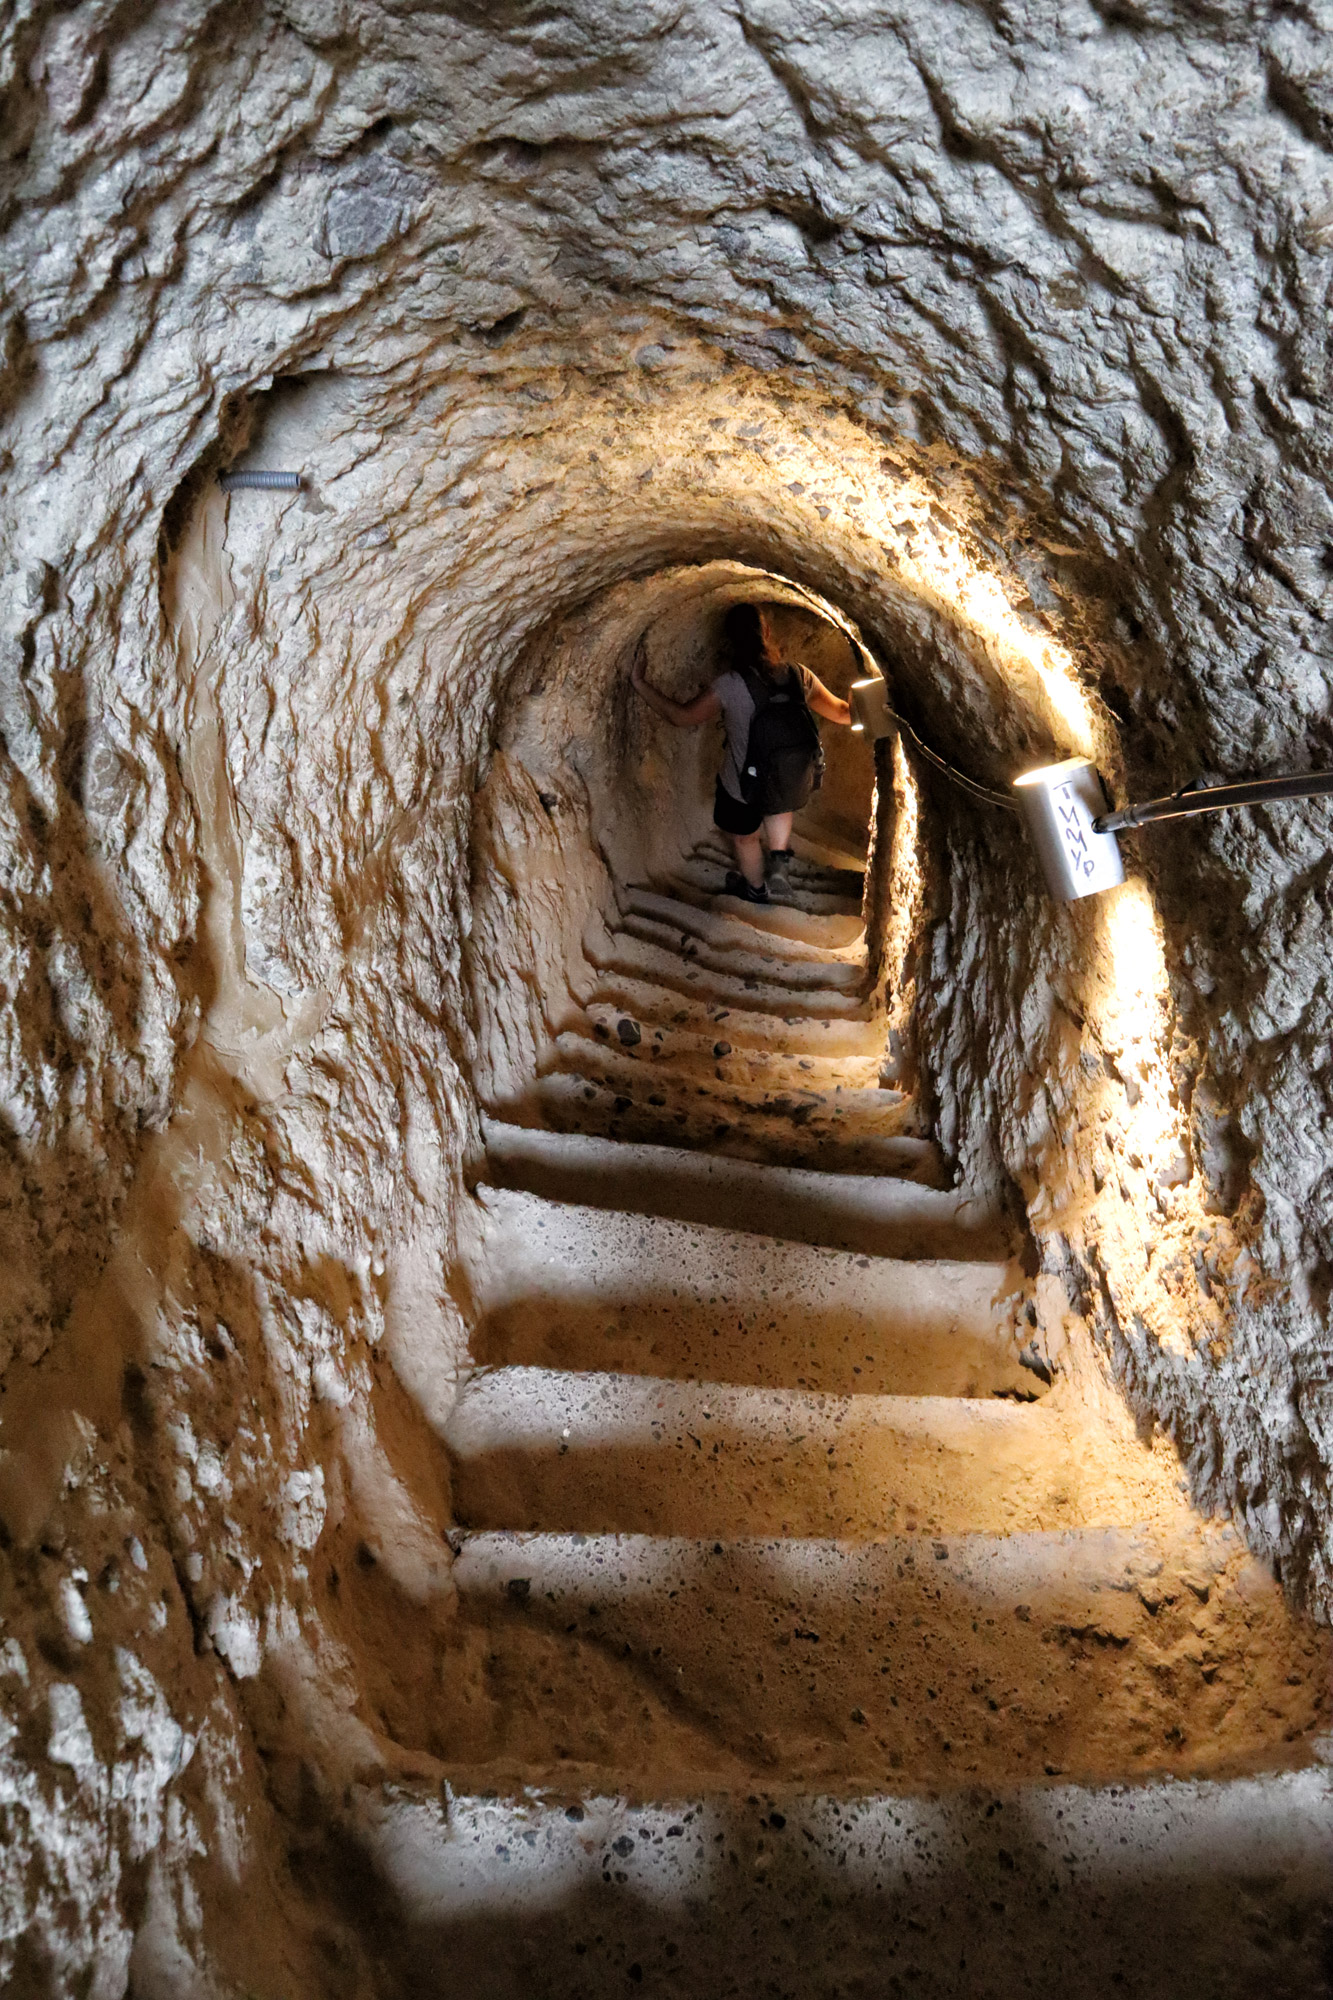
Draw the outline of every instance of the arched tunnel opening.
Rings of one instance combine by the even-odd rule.
[[[863,669],[864,648],[855,635],[830,622],[809,592],[742,562],[715,560],[666,568],[609,589],[551,624],[529,648],[514,695],[495,728],[493,753],[476,801],[471,874],[479,903],[507,902],[525,932],[509,945],[513,964],[537,963],[545,949],[536,932],[566,940],[580,934],[607,882],[650,892],[701,847],[709,849],[697,890],[721,897],[737,859],[728,836],[714,825],[715,783],[727,740],[720,719],[679,733],[663,725],[633,688],[630,669],[640,657],[652,685],[684,702],[708,688],[727,667],[726,617],[735,604],[764,606],[779,657],[802,660],[842,699]],[[830,946],[849,945],[863,934],[860,911],[875,809],[875,748],[850,730],[824,730],[822,782],[794,819],[792,839],[803,868],[822,867],[848,907],[804,927]],[[506,815],[519,849],[496,869],[492,847],[497,819]],[[558,1018],[565,978],[547,957],[543,977],[555,1000],[542,1019],[548,1031]],[[778,902],[758,921],[780,935],[802,927]],[[527,901],[525,865],[552,900],[537,922]]]
[[[1330,1977],[1327,810],[1318,800],[1126,836],[1124,885],[1070,906],[1049,898],[1012,787],[1033,766],[1089,758],[1119,800],[1214,776],[1329,762],[1326,471],[1310,422],[1326,216],[1295,29],[1105,17],[1012,31],[962,7],[891,27],[808,7],[674,15],[358,6],[325,23],[291,5],[209,28],[38,6],[0,83],[14,141],[0,381],[3,547],[0,1245],[0,1695],[0,1982],[19,1994],[325,1996],[837,1992],[1317,1994]],[[823,725],[824,782],[794,818],[791,863],[766,904],[739,898],[714,814],[722,725],[674,728],[633,683],[686,705],[727,665],[726,614],[762,605],[776,650],[841,699],[882,675],[886,734]],[[1222,199],[1217,78],[1263,128]],[[1164,221],[1148,104],[1198,157]]]

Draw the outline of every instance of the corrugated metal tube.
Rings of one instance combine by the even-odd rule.
[[[259,470],[241,470],[222,474],[219,478],[219,484],[224,492],[246,489],[285,491],[299,490],[302,484],[302,474],[295,472]]]

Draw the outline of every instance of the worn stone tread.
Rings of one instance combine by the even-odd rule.
[[[800,1390],[510,1366],[476,1371],[461,1391],[447,1428],[457,1518],[472,1526],[685,1535],[828,1537],[870,1541],[904,1526],[936,1534],[976,1529],[1011,1535],[1094,1521],[1113,1523],[1133,1499],[1081,1452],[1070,1426],[1047,1405],[952,1397],[815,1394]]]
[[[484,1227],[468,1276],[480,1323],[474,1351],[479,1360],[796,1388],[835,1393],[989,1396],[996,1392],[1043,1395],[1046,1381],[1018,1359],[1025,1342],[1001,1303],[1015,1294],[1018,1274],[1005,1262],[897,1262],[771,1239],[758,1241],[718,1227],[586,1209],[506,1189],[480,1190]]]
[[[550,1199],[665,1216],[877,1256],[901,1258],[991,1258],[1010,1254],[1009,1232],[1004,1222],[964,1195],[877,1175],[832,1174],[812,1169],[772,1167],[664,1145],[643,1145],[485,1120],[487,1178],[503,1186],[522,1188]]]
[[[722,1038],[737,1046],[788,1056],[859,1057],[878,1067],[883,1052],[884,1032],[882,1018],[870,1012],[824,1017],[794,1010],[787,999],[767,1008],[757,995],[746,994],[738,1004],[660,984],[654,979],[590,967],[576,988],[581,1010],[591,1018],[606,1017],[612,1025],[623,1016],[639,1024],[689,1032],[710,1043]]]
[[[731,977],[756,980],[776,993],[834,992],[861,996],[865,988],[866,974],[864,960],[855,961],[823,954],[808,958],[798,957],[765,937],[751,944],[733,936],[719,941],[701,936],[697,927],[689,931],[669,920],[631,912],[621,916],[611,935],[616,940],[633,940],[678,956],[683,965]]]
[[[589,945],[586,952],[593,970],[619,978],[646,980],[690,998],[723,1004],[735,1009],[750,1007],[759,1012],[869,1022],[877,1010],[856,995],[830,989],[783,989],[775,983],[726,973],[683,961],[677,955],[620,931],[605,946]]]
[[[460,1534],[454,1574],[465,1615],[485,1622],[493,1647],[526,1643],[534,1628],[551,1636],[550,1667],[596,1656],[620,1663],[628,1688],[622,1770],[651,1773],[651,1751],[636,1757],[633,1700],[671,1711],[761,1779],[917,1788],[1060,1778],[1088,1781],[1227,1773],[1308,1761],[1304,1738],[1328,1716],[1320,1634],[1296,1628],[1276,1582],[1227,1529],[1169,1535],[1130,1523],[1118,1528],[1013,1535],[887,1536],[876,1542],[504,1533]],[[1290,1648],[1291,1674],[1279,1689],[1250,1673],[1247,1659],[1278,1644]],[[540,1771],[541,1732],[526,1734],[529,1776]],[[557,1707],[546,1745],[569,1724]]]
[[[773,1022],[774,1039],[754,1038],[751,1017],[743,1016],[732,1040],[730,1009],[702,1010],[681,1024],[673,1011],[665,1021],[633,1016],[623,1007],[595,1002],[568,1019],[560,1032],[609,1047],[613,1054],[626,1053],[634,1062],[699,1083],[721,1079],[775,1091],[869,1092],[883,1095],[885,1104],[901,1101],[901,1095],[879,1085],[880,1051],[824,1053],[828,1043],[812,1039],[807,1050],[792,1051],[779,1039],[790,1032],[783,1023]]]
[[[863,897],[865,876],[864,867],[849,868],[818,859],[812,848],[802,852],[798,845],[790,871],[796,900],[821,895],[839,897],[860,907]],[[729,848],[714,832],[699,842],[679,867],[690,872],[702,869],[726,871],[735,867],[735,860]]]
[[[719,949],[770,952],[779,958],[822,964],[834,962],[832,956],[864,966],[864,926],[859,917],[820,916],[788,905],[748,905],[739,899],[724,897],[709,899],[705,908],[690,899],[633,886],[618,892],[617,902],[623,916],[632,914],[660,924],[683,938],[697,938]]]
[[[607,1044],[561,1035],[547,1060],[558,1065],[540,1076],[523,1099],[506,1108],[506,1117],[525,1123],[537,1118],[555,1131],[709,1151],[724,1157],[832,1172],[899,1175],[938,1187],[945,1174],[935,1145],[919,1135],[916,1106],[888,1092],[849,1091],[824,1094],[806,1087],[769,1088],[708,1073],[701,1082],[666,1063],[655,1067]]]

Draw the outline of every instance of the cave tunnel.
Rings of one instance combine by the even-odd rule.
[[[1060,758],[1090,759],[1116,800],[1332,761],[1327,314],[1333,240],[1326,36],[1314,9],[618,4],[34,5],[0,27],[3,935],[0,1365],[0,1984],[17,1995],[266,2000],[611,1994],[1311,1996],[1333,1990],[1330,1648],[1333,1392],[1328,803],[1302,800],[1127,834],[1124,885],[1075,904],[1051,899],[1014,803],[1014,779]],[[776,649],[840,698],[882,676],[886,734],[821,727],[826,767],[767,903],[741,901],[712,811],[720,726],[674,729],[632,683],[686,703],[717,676],[736,604],[766,606]]]

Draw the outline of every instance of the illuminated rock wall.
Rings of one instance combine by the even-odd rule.
[[[382,1687],[430,1673],[450,1617],[447,1472],[437,1440],[467,1336],[455,1266],[480,1099],[521,1075],[612,860],[666,838],[699,770],[625,699],[627,652],[645,623],[664,623],[663,684],[693,685],[688,564],[724,561],[793,578],[854,620],[925,739],[990,785],[1054,750],[1093,752],[1115,784],[1153,792],[1194,775],[1328,761],[1326,299],[1333,236],[1325,39],[1300,17],[1163,8],[986,15],[961,5],[856,16],[835,7],[321,7],[112,9],[21,10],[1,28],[3,631],[3,1438],[7,1869],[0,1965],[19,1986],[124,1991],[238,1982],[282,1952],[293,1991],[322,1992],[328,1938],[285,1873],[289,1828],[334,1816],[349,1781],[409,1767],[376,1723]],[[1114,902],[1062,913],[1043,903],[1016,827],[906,758],[889,961],[915,1011],[895,1016],[962,1170],[1027,1213],[1044,1338],[1056,1351],[1080,1314],[1137,1402],[1181,1443],[1200,1500],[1237,1508],[1255,1544],[1328,1605],[1330,1397],[1326,806],[1293,807],[1135,838],[1146,873]],[[305,474],[300,495],[219,494],[214,475],[235,458]],[[347,1610],[337,1580],[350,1563],[373,1579],[379,1614]],[[654,812],[616,804],[628,772]]]

